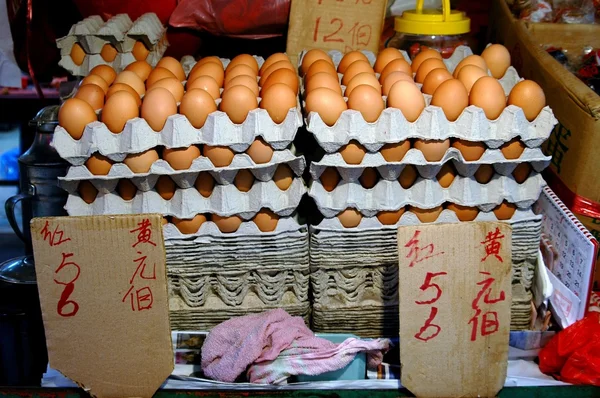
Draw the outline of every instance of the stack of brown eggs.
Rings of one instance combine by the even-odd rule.
[[[309,192],[325,219],[311,227],[311,281],[313,293],[313,328],[319,332],[350,331],[364,335],[397,335],[397,255],[395,231],[398,226],[428,223],[505,220],[513,225],[514,292],[512,328],[525,329],[530,324],[531,277],[535,266],[541,219],[530,210],[545,184],[539,173],[550,161],[539,148],[556,122],[550,109],[546,107],[544,93],[534,82],[521,80],[510,64],[510,55],[502,45],[491,45],[479,56],[462,46],[447,61],[435,50],[424,50],[411,61],[404,53],[392,48],[384,50],[376,57],[369,53],[353,52],[344,55],[311,50],[302,56],[304,107],[308,129],[326,153],[322,159],[310,165],[313,182]]]

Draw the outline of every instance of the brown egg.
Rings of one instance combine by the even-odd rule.
[[[361,114],[367,123],[371,123],[376,122],[384,109],[385,105],[380,91],[369,85],[360,85],[354,89],[349,97],[347,102],[348,108],[360,111]]]
[[[457,75],[458,80],[461,81],[467,90],[468,93],[470,93],[472,88],[476,81],[483,77],[487,77],[488,76],[486,72],[480,68],[474,65],[465,65],[460,71]]]
[[[242,85],[252,90],[252,91],[257,98],[259,95],[259,87],[255,77],[253,77],[246,75],[239,75],[225,83],[225,89],[238,85]]]
[[[105,65],[97,65],[92,69],[90,70],[89,75],[97,75],[101,77],[105,80],[108,85],[111,85],[114,81],[117,75],[115,71],[111,66]]]
[[[262,164],[267,163],[271,161],[273,155],[273,151],[272,147],[268,144],[261,138],[256,138],[255,140],[246,151],[247,155],[257,164]]]
[[[438,206],[431,209],[421,209],[416,207],[410,206],[409,210],[416,215],[419,220],[423,223],[431,223],[436,221],[443,210],[443,206]]]
[[[161,175],[158,179],[154,187],[156,191],[162,198],[166,200],[170,200],[174,195],[176,190],[176,186],[174,181],[170,177],[166,175]]]
[[[484,59],[480,56],[476,55],[470,55],[463,59],[456,67],[453,73],[453,77],[457,78],[461,68],[467,65],[474,65],[478,67],[487,73],[488,68],[486,63]]]
[[[365,73],[363,72],[369,73],[375,75],[375,73],[373,69],[369,63],[364,61],[358,61],[354,62],[348,66],[345,73],[342,78],[342,84],[347,85],[353,77],[360,73]]]
[[[438,68],[432,70],[427,76],[423,82],[422,92],[426,94],[432,95],[439,86],[442,83],[453,78],[448,70],[444,68]]]
[[[519,139],[519,137],[516,137],[502,145],[500,148],[503,155],[506,159],[518,159],[524,151],[525,146]]]
[[[194,68],[192,70],[188,76],[188,84],[194,81],[198,78],[202,76],[208,76],[213,78],[217,84],[219,88],[223,86],[224,80],[224,71],[222,67],[218,64],[211,62],[209,62]]]
[[[384,225],[394,225],[398,223],[401,217],[404,213],[405,212],[405,208],[403,207],[396,211],[381,211],[377,214],[377,218],[383,226]]]
[[[348,164],[360,164],[362,161],[367,151],[363,146],[353,139],[352,141],[340,148],[339,152],[344,160]]]
[[[98,191],[90,181],[84,180],[79,182],[78,187],[78,192],[80,196],[85,203],[90,204],[94,202],[97,196]]]
[[[320,59],[323,59],[330,63],[333,67],[335,65],[328,54],[323,51],[319,49],[312,49],[307,52],[302,59],[301,68],[302,75],[306,74],[310,66],[316,61]]]
[[[408,122],[414,122],[419,118],[426,105],[425,100],[420,90],[414,83],[407,81],[397,81],[391,88],[388,95],[387,102],[388,107],[399,109]]]
[[[479,209],[476,207],[464,206],[452,203],[449,203],[446,208],[454,212],[459,220],[465,222],[472,221],[476,218],[479,213]]]
[[[141,116],[146,120],[148,124],[154,131],[159,132],[164,128],[166,121],[168,117],[177,114],[177,103],[170,91],[162,87],[153,87],[145,96],[141,108]]]
[[[94,175],[107,175],[111,168],[114,163],[113,161],[97,152],[95,152],[86,160],[85,165],[88,170]]]
[[[119,91],[125,91],[131,94],[135,99],[138,106],[138,107],[141,106],[141,99],[138,93],[130,86],[126,84],[120,83],[116,83],[111,86],[106,94],[106,99],[110,98],[113,94]]]
[[[182,83],[178,79],[174,78],[166,78],[158,81],[153,84],[150,90],[160,87],[167,89],[173,96],[177,102],[181,102],[184,94],[184,89]]]
[[[240,54],[231,60],[227,67],[227,72],[228,72],[239,65],[245,65],[251,68],[255,77],[258,75],[259,69],[258,64],[255,58],[250,55],[246,54]]]
[[[273,64],[277,62],[282,61],[289,62],[291,65],[291,62],[288,56],[284,53],[275,53],[268,57],[265,61],[260,68],[259,73],[262,76],[263,73]]]
[[[117,55],[117,51],[115,47],[111,44],[107,43],[102,47],[100,55],[105,61],[110,62],[114,61]]]
[[[424,61],[419,68],[415,76],[415,82],[419,83],[423,83],[426,78],[430,72],[436,69],[446,69],[445,64],[440,60],[436,58],[431,58]]]
[[[283,122],[292,108],[296,108],[297,102],[297,94],[288,85],[281,83],[278,83],[271,85],[267,91],[262,93],[262,99],[260,103],[260,108],[266,109],[272,120],[277,124],[279,124]]]
[[[374,65],[374,70],[378,73],[382,73],[383,69],[392,61],[398,59],[404,59],[400,51],[395,48],[390,47],[384,49],[378,53],[376,61]]]
[[[197,233],[203,223],[207,221],[206,215],[201,214],[197,214],[194,218],[190,219],[180,219],[176,217],[172,217],[172,222],[179,231],[183,234],[193,234]]]
[[[255,178],[251,171],[247,169],[243,169],[238,171],[236,175],[234,180],[234,184],[240,192],[246,192],[250,191],[255,182]]]
[[[167,69],[172,72],[179,81],[182,81],[186,79],[185,73],[181,64],[178,60],[170,56],[166,56],[159,61],[156,66],[161,67]]]
[[[153,149],[149,149],[141,153],[133,154],[129,154],[122,162],[129,167],[133,173],[148,173],[152,165],[155,161],[159,159],[157,151]]]
[[[546,101],[544,93],[541,87],[536,83],[530,80],[524,80],[515,85],[511,91],[508,98],[508,105],[513,105],[522,108],[526,118],[530,121],[533,121],[539,114],[546,105]]]
[[[86,55],[83,49],[80,45],[79,43],[75,43],[72,47],[70,52],[70,56],[75,65],[79,65],[78,66],[82,64]]]
[[[259,82],[259,86],[261,86],[268,80],[272,73],[276,72],[280,69],[288,69],[296,75],[296,70],[289,61],[280,61],[273,64],[268,68],[264,71],[260,78]],[[332,68],[334,74],[335,70]]]
[[[474,175],[476,181],[480,183],[481,184],[487,184],[492,178],[495,172],[493,166],[492,166],[488,164],[482,164],[484,165],[480,165]]]
[[[185,115],[194,128],[199,128],[203,127],[209,114],[214,113],[217,109],[215,101],[211,95],[208,92],[201,89],[193,89],[187,91],[183,97],[180,105],[179,110],[182,115]]]
[[[59,109],[58,118],[59,125],[65,129],[73,139],[78,140],[82,137],[86,125],[92,122],[97,121],[97,117],[92,106],[88,103],[78,98],[71,98],[64,102]]]
[[[145,82],[147,88],[149,89],[158,81],[167,78],[172,78],[177,80],[177,77],[169,70],[165,68],[159,67],[155,67],[148,76]]]
[[[389,75],[394,72],[402,72],[412,76],[412,72],[410,64],[403,58],[398,58],[400,59],[395,59],[388,63],[381,73],[379,80],[380,83],[382,84]]]
[[[361,213],[357,209],[351,208],[347,208],[347,209],[339,213],[337,216],[339,220],[343,227],[348,228],[352,228],[357,227],[360,223],[363,217]]]
[[[216,56],[206,56],[208,57],[204,57],[197,61],[193,68],[199,67],[207,63],[214,63],[218,65],[223,69],[223,64],[220,58]]]
[[[433,49],[424,49],[417,54],[412,61],[411,66],[412,72],[415,74],[423,62],[429,59],[433,58],[437,59],[442,60],[441,54],[437,51]]]
[[[161,220],[161,225],[164,226],[168,224],[169,224],[169,218],[164,216],[163,216]]]
[[[214,100],[220,98],[220,91],[219,86],[215,79],[210,76],[200,76],[190,83],[189,80],[186,86],[188,92],[194,89],[200,89],[205,91],[209,93]]]
[[[248,88],[244,86],[234,86],[222,92],[222,101],[220,105],[220,110],[226,113],[233,123],[240,124],[245,121],[250,111],[258,107],[258,101],[253,92]]]
[[[189,146],[191,147],[185,148],[165,148],[162,154],[162,158],[169,163],[172,168],[176,170],[185,170],[190,168],[194,159],[200,157],[200,150],[194,145]]]
[[[335,77],[328,73],[324,72],[320,72],[312,76],[310,80],[305,83],[305,96],[310,92],[318,88],[325,88],[333,90],[341,96],[342,92],[341,86],[337,77]]]
[[[204,171],[200,172],[195,182],[195,187],[199,192],[202,196],[207,198],[210,197],[214,189],[215,183],[214,179],[209,172]]]
[[[347,105],[342,96],[336,92],[327,88],[316,88],[307,94],[306,98],[305,109],[307,113],[314,112],[318,113],[320,117],[326,125],[333,126],[337,121],[344,110],[347,110]]]
[[[355,75],[354,77],[348,84],[346,87],[345,94],[346,97],[349,97],[355,88],[361,85],[368,85],[372,87],[377,90],[380,96],[381,94],[381,86],[379,82],[375,76],[370,73],[365,72]]]
[[[140,41],[136,41],[133,48],[132,53],[132,54],[137,61],[145,61],[149,55],[149,51],[144,44]]]
[[[409,189],[415,182],[418,177],[418,173],[414,165],[406,165],[403,169],[399,176],[398,180],[401,186],[405,189]]]
[[[491,73],[494,78],[498,79],[502,78],[511,64],[511,57],[509,52],[506,47],[500,44],[494,44],[489,46],[482,52],[481,56],[485,61]]]
[[[341,179],[341,178],[336,168],[332,167],[326,167],[322,173],[319,178],[322,186],[328,192],[333,191],[336,187]]]
[[[295,95],[297,95],[299,87],[298,78],[295,72],[293,72],[288,69],[283,69],[283,68],[275,71],[269,75],[269,76],[262,86],[262,90],[261,91],[263,96],[266,91],[275,84],[283,83],[284,84],[291,88]]]
[[[530,174],[532,169],[530,164],[528,163],[520,163],[514,170],[512,174],[516,182],[520,184],[526,181]]]
[[[140,97],[144,95],[146,90],[144,83],[140,77],[135,73],[131,71],[123,71],[118,74],[116,78],[114,83],[123,83],[131,86],[140,96]]]
[[[400,162],[404,157],[408,151],[411,147],[410,140],[406,140],[395,143],[389,143],[384,145],[380,150],[380,152],[385,160],[388,162]]]
[[[345,54],[338,65],[337,72],[343,74],[349,65],[355,61],[360,60],[368,62],[368,59],[362,52],[358,51],[352,51]]]
[[[491,120],[496,120],[500,115],[506,106],[506,97],[503,89],[499,82],[495,78],[488,76],[479,78],[472,87],[469,99],[469,104],[482,108],[487,118]]]
[[[224,84],[236,77],[246,75],[246,76],[255,77],[256,79],[256,74],[255,76],[254,71],[250,66],[244,64],[240,64],[228,70],[224,78]]]
[[[133,95],[126,91],[122,90],[113,93],[106,101],[101,115],[102,121],[112,133],[117,134],[121,133],[123,130],[127,121],[135,118],[139,116],[139,111],[137,99]]]
[[[214,146],[204,145],[202,150],[203,156],[207,157],[212,163],[215,167],[225,167],[231,164],[235,154],[229,147],[221,146]]]
[[[89,75],[82,80],[79,85],[80,87],[89,84],[93,84],[98,86],[102,88],[102,89],[105,93],[108,91],[109,87],[107,82],[101,77],[97,75]]]
[[[457,174],[457,172],[452,162],[446,162],[442,167],[436,176],[438,182],[442,188],[447,188],[451,185],[455,178]]]
[[[293,181],[294,175],[293,171],[289,166],[285,164],[280,164],[277,168],[273,176],[273,180],[280,190],[285,191],[290,187]]]
[[[463,111],[468,105],[468,94],[466,89],[462,83],[459,80],[453,79],[452,80],[448,80],[440,84],[440,85],[434,93],[432,97],[431,105],[441,107],[448,121],[454,121],[461,115]]]
[[[125,69],[127,71],[131,71],[135,73],[139,76],[141,80],[145,82],[148,78],[150,74],[152,71],[152,66],[145,61],[141,60],[143,61],[136,61],[128,65]]]
[[[407,74],[402,72],[391,72],[386,78],[383,83],[382,87],[382,91],[383,95],[388,96],[392,86],[399,81],[406,81],[414,84],[413,78]]]
[[[279,220],[279,216],[270,210],[265,208],[263,208],[254,216],[253,221],[261,232],[271,232],[275,230],[277,226]]]
[[[514,214],[518,207],[514,204],[503,201],[500,205],[496,207],[493,211],[495,215],[498,220],[508,220],[512,218]]]
[[[135,196],[137,192],[137,188],[130,180],[126,179],[120,179],[117,185],[117,191],[119,195],[123,200],[127,201],[132,200]]]
[[[421,151],[426,160],[430,162],[437,162],[441,160],[450,146],[450,139],[442,140],[428,140],[416,139],[414,143],[413,147]]]
[[[481,142],[477,142],[459,139],[455,139],[452,144],[453,147],[458,149],[461,153],[463,157],[466,161],[474,161],[479,160],[485,151],[486,147],[485,143]]]
[[[324,72],[332,75],[333,76],[337,76],[337,73],[335,69],[328,61],[324,60],[316,60],[310,67],[304,77],[305,81],[310,80],[315,74]],[[269,77],[265,74],[262,78],[263,81]]]
[[[216,214],[212,214],[212,220],[217,226],[221,232],[226,233],[232,233],[238,230],[240,226],[243,221],[241,217],[237,215],[226,217],[220,216]]]
[[[373,188],[377,183],[379,178],[379,176],[375,168],[369,167],[370,168],[365,168],[359,179],[360,184],[364,187],[364,188],[369,189]]]

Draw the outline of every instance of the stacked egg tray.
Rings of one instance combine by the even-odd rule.
[[[316,111],[304,116],[307,129],[325,152],[324,157],[310,165],[311,182],[309,192],[324,218],[319,224],[311,226],[310,258],[313,301],[312,329],[319,332],[349,332],[375,337],[384,335],[398,336],[398,266],[396,230],[399,225],[413,225],[421,223],[414,213],[406,211],[395,225],[383,225],[375,216],[381,211],[396,211],[407,206],[429,209],[449,203],[478,208],[480,212],[474,221],[498,221],[493,209],[504,202],[515,204],[518,208],[508,222],[513,228],[513,297],[510,329],[521,330],[531,327],[531,287],[541,232],[541,218],[530,211],[546,183],[539,173],[549,164],[550,158],[544,155],[540,148],[557,122],[549,108],[545,106],[534,121],[527,121],[522,109],[512,105],[506,107],[498,119],[489,121],[480,107],[468,106],[455,122],[448,121],[441,108],[429,105],[432,97],[423,93],[427,105],[416,122],[408,122],[399,109],[385,108],[376,122],[367,123],[358,110],[345,110],[333,126],[326,125]],[[430,140],[445,140],[451,138],[483,142],[487,148],[478,161],[466,161],[458,149],[450,147],[439,162],[427,161],[423,153],[415,148],[409,149],[400,162],[387,162],[379,151],[385,144],[415,139]],[[363,146],[367,152],[359,164],[348,164],[340,152],[352,140]],[[357,209],[363,217],[359,225],[353,228],[344,228],[336,215],[348,208]],[[513,139],[521,140],[525,148],[517,159],[507,159],[499,148]],[[319,179],[326,168],[336,168],[341,180],[332,191],[326,189]],[[457,173],[449,187],[442,187],[435,177],[446,163],[451,163]],[[404,188],[398,180],[407,164],[415,167],[419,176],[410,187]],[[510,66],[500,83],[507,95],[520,79],[514,68]],[[374,167],[381,178],[372,188],[366,188],[358,181],[364,171]],[[467,47],[459,47],[452,57],[443,61],[451,73],[463,57],[473,54]],[[492,165],[495,172],[491,180],[484,184],[477,181],[475,174],[481,165]],[[521,163],[529,163],[532,169],[527,179],[517,182],[512,174]],[[434,222],[460,222],[453,211],[445,209]],[[330,54],[336,68],[343,55],[333,50]],[[375,60],[373,54],[364,51],[372,66]],[[404,58],[410,63],[409,57],[403,52]]]
[[[141,42],[149,52],[146,61],[153,66],[158,62],[166,50],[168,43],[165,36],[166,30],[155,13],[145,13],[133,23],[127,14],[118,14],[105,22],[101,17],[97,15],[88,17],[72,26],[67,35],[56,40],[61,56],[59,64],[74,76],[85,76],[97,65],[109,65],[118,73],[128,65],[136,60],[132,52],[137,41]],[[112,46],[118,52],[113,61],[106,61],[101,55],[102,49],[107,44]],[[82,64],[77,65],[71,56],[73,48],[77,43],[85,53]]]

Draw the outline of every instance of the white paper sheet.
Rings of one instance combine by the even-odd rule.
[[[14,47],[8,19],[7,8],[7,1],[0,1],[0,86],[5,87],[21,87],[21,72],[15,60],[13,51]]]

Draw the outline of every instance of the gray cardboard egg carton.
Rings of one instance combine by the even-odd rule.
[[[551,156],[545,156],[540,148],[530,148],[526,147],[520,157],[516,159],[506,159],[500,149],[487,149],[478,161],[465,161],[461,153],[458,149],[450,147],[440,161],[436,162],[427,161],[420,150],[412,147],[400,162],[387,162],[380,152],[367,152],[360,164],[347,164],[339,152],[325,155],[320,161],[311,163],[310,170],[313,179],[317,179],[327,167],[336,167],[342,179],[350,181],[357,180],[366,168],[375,167],[383,179],[390,180],[396,180],[406,165],[414,165],[421,176],[425,178],[435,178],[445,162],[451,161],[460,175],[467,177],[473,176],[481,164],[491,164],[497,173],[506,176],[510,175],[518,165],[525,162],[530,163],[534,171],[539,173],[550,164]]]
[[[78,194],[69,194],[65,208],[70,216],[85,216],[109,214],[124,214],[157,213],[169,216],[175,216],[181,219],[189,219],[200,213],[214,213],[224,216],[238,214],[244,219],[251,219],[261,208],[268,208],[282,217],[287,217],[294,212],[306,190],[303,180],[296,177],[289,188],[285,192],[278,188],[274,181],[259,181],[247,192],[240,192],[235,185],[215,185],[213,192],[208,198],[203,196],[194,188],[176,190],[174,196],[169,200],[165,200],[155,191],[138,191],[132,200],[124,200],[117,192],[105,193],[99,193],[95,200],[90,204],[85,203]]]
[[[208,170],[218,184],[225,185],[232,183],[239,170],[249,169],[257,180],[262,181],[271,180],[278,166],[282,164],[288,165],[297,176],[301,175],[306,165],[304,157],[295,155],[294,148],[281,151],[274,151],[270,162],[262,164],[257,164],[245,153],[235,155],[229,166],[216,168],[207,157],[201,156],[193,160],[191,167],[185,170],[174,170],[165,160],[159,159],[153,163],[148,173],[134,173],[125,163],[114,163],[107,175],[94,175],[83,165],[70,167],[66,176],[59,178],[59,186],[71,193],[75,192],[80,181],[88,180],[101,192],[111,192],[115,190],[119,180],[124,178],[128,179],[141,191],[148,191],[152,189],[161,175],[167,175],[171,177],[177,186],[184,189],[193,187],[200,172]]]
[[[512,176],[504,176],[496,174],[488,184],[480,184],[472,177],[456,176],[449,188],[442,188],[436,179],[428,179],[418,178],[414,184],[408,189],[404,189],[397,180],[386,180],[382,179],[372,188],[366,189],[358,181],[341,181],[335,189],[330,192],[326,191],[318,179],[313,180],[308,194],[314,199],[323,217],[329,218],[333,217],[348,207],[358,208],[364,216],[371,217],[376,215],[380,211],[389,210],[394,211],[408,205],[424,208],[439,206],[446,202],[456,203],[460,205],[478,207],[481,211],[488,212],[505,200],[516,205],[521,208],[530,208],[539,197],[541,191],[546,184],[540,174],[536,173],[521,184],[517,183]]]

